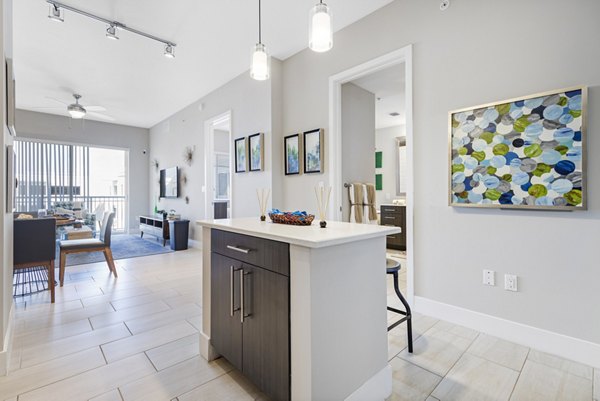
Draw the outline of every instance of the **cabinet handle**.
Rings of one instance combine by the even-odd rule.
[[[230,316],[233,317],[235,312],[239,310],[241,308],[235,308],[234,305],[234,273],[236,270],[232,264],[230,267]]]
[[[246,248],[239,247],[237,246],[227,245],[227,249],[228,249],[242,253],[247,254],[250,252],[250,249]]]
[[[240,322],[243,323],[245,318],[250,316],[250,314],[245,315],[245,311],[244,288],[244,276],[251,274],[252,273],[245,273],[242,267],[239,269],[240,273],[240,298],[241,296],[240,305]]]
[[[393,216],[384,216],[384,219],[395,219],[395,217]]]

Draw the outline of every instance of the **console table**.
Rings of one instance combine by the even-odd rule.
[[[168,221],[165,216],[139,216],[139,221],[141,237],[143,238],[144,234],[155,236],[157,240],[162,239],[163,241],[163,245],[165,247],[166,241],[170,239],[169,230],[169,226]]]

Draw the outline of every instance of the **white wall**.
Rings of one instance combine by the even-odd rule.
[[[231,109],[232,116],[231,126],[233,139],[244,137],[260,132],[264,133],[265,156],[264,171],[258,172],[232,173],[232,217],[259,216],[259,210],[256,194],[256,188],[274,188],[272,178],[273,166],[281,163],[273,157],[273,143],[279,144],[281,133],[273,131],[273,122],[271,97],[280,91],[281,62],[273,58],[271,65],[272,69],[272,77],[269,81],[261,82],[251,79],[248,73],[243,73],[225,85],[188,106],[150,129],[150,160],[158,160],[161,168],[176,166],[181,166],[188,179],[187,185],[182,188],[181,197],[177,199],[162,199],[157,204],[158,208],[167,210],[174,209],[183,217],[190,220],[190,239],[201,240],[201,230],[196,229],[195,220],[205,219],[205,200],[203,190],[205,175],[205,153],[204,122]],[[150,170],[150,184],[149,195],[152,209],[158,196],[158,174],[152,166]],[[195,159],[191,166],[184,165],[182,157],[183,151],[188,146],[196,146]],[[189,196],[189,204],[185,203],[185,196]]]
[[[138,216],[149,213],[148,192],[148,177],[149,155],[142,152],[149,149],[149,129],[107,123],[88,120],[84,121],[71,120],[66,117],[22,110],[17,110],[17,132],[19,137],[78,144],[84,144],[119,148],[129,150],[129,200],[130,204],[129,217],[129,230],[136,230],[139,226]]]
[[[414,195],[415,291],[416,295],[600,344],[600,322],[593,306],[600,305],[600,270],[597,251],[600,234],[600,182],[596,176],[600,169],[600,142],[596,134],[600,127],[600,115],[597,104],[600,97],[600,47],[595,43],[600,35],[600,2],[585,0],[551,0],[455,1],[446,12],[439,11],[439,2],[406,0],[397,0],[336,34],[333,49],[324,55],[305,50],[283,62],[283,128],[286,133],[308,128],[328,126],[328,80],[330,76],[409,44],[414,45]],[[458,209],[447,206],[448,143],[448,111],[464,107],[580,84],[589,85],[588,169],[591,175],[588,181],[589,211],[572,213]],[[285,179],[283,184],[284,208],[302,208],[312,203],[310,188],[319,181],[326,181],[326,176],[303,175],[299,180]],[[520,291],[514,294],[499,287],[484,287],[480,281],[483,267],[520,275]]]
[[[347,83],[342,86],[341,92],[342,106],[342,135],[344,139],[342,145],[342,182],[347,183],[375,183],[375,95],[370,92],[359,87],[352,83]],[[350,211],[348,189],[343,190],[343,206],[342,213],[344,221],[350,221]]]
[[[4,79],[0,79],[0,111],[0,125],[2,132],[0,143],[0,258],[0,376],[6,374],[10,355],[10,334],[13,324],[11,312],[13,306],[12,289],[13,267],[13,218],[12,213],[6,213],[6,189],[8,184],[6,178],[6,146],[14,143],[6,126],[6,87]],[[12,0],[3,0],[0,4],[0,48],[0,53],[10,58],[12,57]],[[5,77],[5,63],[2,61],[0,68],[0,77]]]
[[[381,204],[389,204],[393,199],[400,198],[397,194],[397,176],[399,173],[404,181],[406,171],[399,171],[398,166],[398,147],[396,138],[405,136],[405,125],[399,125],[376,130],[375,136],[376,144],[376,151],[382,151],[382,168],[376,169],[376,174],[383,174],[382,191],[376,191],[378,209]]]

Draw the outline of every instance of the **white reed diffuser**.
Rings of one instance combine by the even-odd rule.
[[[270,194],[270,189],[265,188],[261,188],[256,190],[260,211],[260,220],[264,222],[266,219],[266,210],[268,201]]]
[[[321,228],[325,228],[327,224],[326,219],[327,212],[330,198],[331,191],[331,187],[315,186],[315,191],[317,202],[319,215],[320,225]]]

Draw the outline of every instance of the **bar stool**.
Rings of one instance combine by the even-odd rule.
[[[405,321],[407,322],[408,348],[409,353],[413,353],[412,326],[412,316],[410,306],[400,291],[398,281],[398,273],[401,268],[400,262],[389,258],[386,261],[386,266],[387,274],[393,274],[394,287],[396,294],[405,308],[405,312],[401,310],[388,306],[386,310],[403,315],[404,317],[387,327],[388,332]]]

